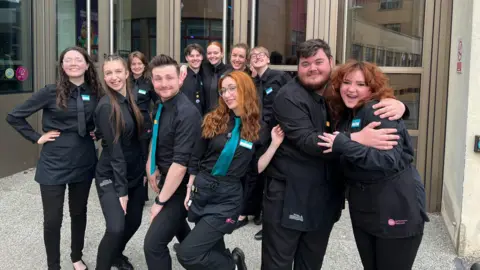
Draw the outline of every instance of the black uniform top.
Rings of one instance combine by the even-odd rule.
[[[182,85],[181,90],[195,106],[202,116],[204,113],[204,109],[206,101],[205,100],[205,93],[203,85],[202,76],[201,78],[200,71],[196,74],[189,66],[187,69],[187,75]]]
[[[27,100],[22,104],[16,107],[7,117],[7,122],[11,125],[24,137],[35,144],[41,136],[25,119],[39,110],[43,110],[42,125],[42,129],[44,133],[54,130],[60,131],[61,135],[54,141],[45,143],[42,148],[37,168],[35,179],[39,183],[47,185],[55,185],[78,182],[93,178],[93,173],[96,160],[95,149],[94,144],[89,132],[94,130],[93,113],[97,104],[97,96],[93,94],[90,87],[86,84],[77,86],[70,82],[70,96],[67,101],[67,106],[66,110],[59,108],[56,103],[56,85],[48,85],[36,92]],[[79,128],[78,122],[79,116],[78,106],[77,106],[79,98],[83,104],[83,108],[86,128],[86,134],[82,137],[78,134]]]
[[[365,146],[351,140],[341,132],[336,138],[333,145],[333,152],[340,154],[340,165],[344,176],[350,188],[348,194],[349,204],[352,220],[357,225],[371,233],[381,237],[407,237],[423,231],[423,222],[429,219],[425,212],[425,192],[418,172],[413,168],[414,152],[408,130],[402,120],[392,121],[375,116],[372,106],[379,101],[370,101],[354,111],[347,110],[340,121],[337,129],[342,132],[355,132],[359,131],[372,122],[376,121],[381,122],[380,128],[396,128],[400,137],[397,145],[392,150],[380,150]]]
[[[103,150],[96,168],[96,181],[107,179],[113,181],[114,186],[116,191],[120,197],[127,195],[129,187],[134,187],[143,183],[143,177],[145,169],[145,164],[142,158],[142,151],[140,145],[135,118],[129,102],[125,97],[118,93],[114,92],[120,107],[125,126],[118,140],[114,143],[115,133],[115,119],[110,117],[112,112],[112,108],[109,95],[102,97],[95,112],[95,123],[98,131],[97,135],[99,139],[102,139],[102,144]]]
[[[273,115],[285,133],[285,137],[267,169],[267,175],[276,179],[287,182],[284,201],[284,211],[282,217],[282,226],[301,231],[311,231],[320,229],[325,226],[329,226],[338,219],[344,201],[343,186],[333,179],[329,169],[333,155],[322,153],[325,149],[316,144],[321,140],[317,137],[324,132],[331,132],[325,101],[323,97],[310,90],[304,88],[296,78],[282,87],[278,93],[273,106]]]
[[[268,145],[266,145],[270,138],[270,134],[263,122],[259,135],[259,139],[251,144],[251,148],[248,147],[249,143],[242,143],[242,138],[240,138],[239,143],[235,151],[233,159],[225,176],[214,176],[218,179],[223,179],[231,181],[240,181],[240,178],[244,176],[249,169],[252,169],[258,172],[258,160],[265,151]],[[210,175],[226,143],[230,136],[234,126],[234,117],[232,113],[231,119],[228,125],[228,133],[220,134],[210,139],[200,138],[195,145],[189,165],[189,174],[196,175],[202,172]]]
[[[215,66],[212,65],[208,62],[203,62],[200,70],[200,74],[203,80],[205,95],[205,101],[204,114],[205,114],[216,108],[218,104],[218,83],[221,76],[226,70],[225,64],[221,62]]]
[[[231,72],[235,71],[235,70],[231,64],[230,63],[225,65],[225,69],[223,73],[222,72],[222,76],[223,76]],[[251,76],[251,74],[252,74],[250,69],[246,66],[245,67],[243,71],[242,69],[242,71]]]
[[[287,73],[282,71],[274,70],[267,68],[263,74],[254,78],[254,82],[256,86],[261,108],[262,114],[262,120],[266,123],[268,127],[273,128],[274,125],[272,117],[273,117],[273,104],[275,97],[277,93],[280,88],[291,80],[291,77]]]
[[[156,154],[156,164],[163,176],[161,180],[166,176],[170,167],[174,162],[187,167],[189,162],[190,158],[195,142],[199,139],[201,132],[201,115],[195,107],[183,93],[179,92],[176,96],[164,102],[159,123]],[[185,173],[184,182],[185,185],[181,185],[177,190],[185,192],[189,175]],[[154,113],[157,109],[157,106],[155,106]]]
[[[142,114],[144,118],[144,122],[143,126],[145,131],[147,134],[151,131],[152,127],[151,110],[152,106],[151,105],[155,103],[158,99],[158,97],[154,90],[151,80],[142,76],[135,80],[132,75],[132,80],[133,88],[132,92],[135,97],[136,103]]]

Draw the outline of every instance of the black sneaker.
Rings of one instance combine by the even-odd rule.
[[[261,225],[263,221],[263,213],[259,213],[261,214],[256,215],[253,220],[255,225]]]
[[[132,264],[129,261],[128,257],[121,255],[121,257],[115,260],[115,261],[112,265],[112,267],[114,267],[118,270],[134,270],[134,268]]]
[[[470,270],[480,270],[480,262],[476,263],[475,263],[471,266]]]
[[[255,234],[254,237],[255,240],[262,240],[263,235],[262,232],[264,230],[261,230]]]
[[[177,253],[178,251],[178,249],[180,245],[179,243],[175,243],[173,246],[174,251]]]
[[[248,224],[249,222],[249,221],[248,217],[246,217],[242,220],[237,220],[237,221],[236,225],[235,230],[240,228]]]
[[[247,270],[247,267],[245,261],[245,257],[244,253],[241,249],[237,247],[232,252],[232,254],[236,267],[237,270]]]

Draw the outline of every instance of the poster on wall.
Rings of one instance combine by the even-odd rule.
[[[87,51],[87,23],[86,0],[76,0],[76,40],[77,46],[83,47]],[[92,0],[91,3],[91,56],[93,61],[98,61],[98,1]]]

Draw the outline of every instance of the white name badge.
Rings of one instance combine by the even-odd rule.
[[[253,143],[250,142],[242,139],[240,141],[240,146],[242,146],[243,147],[251,150],[253,146]]]
[[[270,87],[265,90],[265,91],[268,96],[272,91],[273,93],[273,91],[272,87]]]
[[[140,88],[138,92],[143,95],[144,95],[148,92],[145,90],[141,89]]]
[[[354,119],[353,118],[352,123],[351,127],[353,128],[357,128],[360,127],[361,121],[360,119]]]
[[[90,101],[90,96],[88,95],[81,95],[83,101]]]

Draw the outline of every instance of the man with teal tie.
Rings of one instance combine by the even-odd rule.
[[[149,68],[152,74],[152,81],[156,94],[161,98],[154,109],[154,121],[150,151],[146,167],[149,181],[153,190],[158,193],[151,210],[151,224],[145,238],[144,249],[148,269],[172,269],[171,257],[167,246],[175,236],[180,243],[191,230],[186,220],[187,212],[183,204],[187,189],[188,178],[187,167],[194,144],[200,136],[201,125],[201,115],[193,103],[180,91],[179,68],[176,61],[165,55],[160,55],[153,58],[150,63]]]

